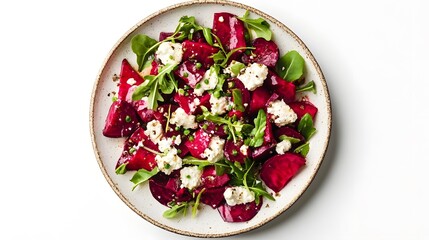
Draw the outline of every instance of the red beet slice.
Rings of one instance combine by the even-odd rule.
[[[287,103],[291,102],[295,100],[296,88],[296,87],[293,83],[289,82],[281,78],[275,73],[273,71],[269,71],[267,78],[265,81],[270,89],[276,93]]]
[[[154,76],[158,75],[158,69],[159,65],[157,61],[155,60],[153,60],[151,64],[152,68],[151,67],[150,75],[154,75]]]
[[[245,28],[244,23],[231,13],[222,12],[220,13],[215,13],[213,23],[213,33],[217,35],[222,44],[227,51],[242,47],[246,47],[245,34]],[[238,58],[244,50],[240,50],[235,53],[231,56],[230,60],[237,60]]]
[[[159,37],[159,41],[162,41],[171,36],[175,33],[173,32],[160,32]]]
[[[180,64],[178,68],[175,72],[175,74],[188,84],[190,86],[193,88],[202,80],[206,70],[202,67],[198,69],[197,68],[195,63],[190,61],[186,61],[181,64]]]
[[[191,155],[197,158],[202,158],[202,154],[203,154],[205,149],[207,148],[209,144],[211,139],[211,135],[203,131],[205,130],[201,129],[198,129],[200,130],[196,131],[195,136],[193,140],[187,140],[185,143],[186,147],[188,148]]]
[[[200,123],[199,126],[201,128],[207,133],[209,134],[213,134],[219,136],[220,138],[224,138],[227,136],[227,132],[225,132],[225,130],[226,129],[223,127],[227,125],[218,125],[212,122],[205,121],[205,122]]]
[[[202,185],[203,188],[210,188],[221,187],[226,185],[230,179],[228,174],[225,173],[221,175],[220,176],[216,175],[216,171],[214,166],[209,166],[204,169],[201,177]]]
[[[259,110],[264,108],[267,102],[271,95],[266,88],[262,86],[254,90],[251,94],[251,98],[249,106],[249,111],[251,115],[252,115],[256,114]]]
[[[211,46],[208,44],[199,42],[195,42],[187,40],[186,40],[182,43],[183,53],[182,60],[188,60],[192,59],[197,61],[197,62],[201,63],[207,68],[212,65],[213,65],[214,62],[212,57],[211,59],[211,56],[219,51],[219,49]]]
[[[131,86],[137,86],[141,84],[144,80],[137,71],[133,69],[133,68],[130,64],[126,59],[123,59],[122,62],[120,77],[119,89],[118,94],[118,99],[122,100],[126,100],[127,95],[129,90]],[[128,84],[128,80],[132,78],[136,82],[132,85]]]
[[[286,153],[281,155],[277,155],[267,160],[262,166],[260,176],[266,185],[275,192],[281,191],[285,186],[305,163],[305,158],[298,154],[292,153]]]
[[[274,131],[274,134],[277,139],[281,138],[279,137],[284,135],[286,136],[296,138],[300,140],[301,141],[305,141],[305,139],[299,132],[292,128],[287,126],[284,126]]]
[[[188,94],[187,96],[179,94],[177,91],[174,96],[174,101],[179,104],[180,107],[188,114],[193,114],[196,112],[198,113],[201,105],[207,106],[207,104],[211,104],[209,102],[210,98],[210,94],[206,93],[202,96],[197,96],[194,94]],[[197,105],[193,100],[198,99],[199,104]]]
[[[239,79],[235,78],[232,79],[228,80],[231,81],[232,81],[234,86],[233,88],[236,88],[240,90],[241,91],[242,99],[242,103],[247,107],[250,101],[250,92],[246,89],[244,85]]]
[[[226,203],[222,205],[218,208],[218,211],[225,222],[243,222],[251,220],[259,211],[262,205],[263,201],[261,197],[260,200],[259,205],[258,205],[254,202],[232,206],[230,206]]]
[[[152,194],[155,199],[162,204],[166,206],[172,201],[181,202],[189,201],[192,197],[188,190],[180,187],[180,180],[177,174],[172,173],[172,174],[168,176],[162,173],[159,173],[153,177],[149,181],[149,187]]]
[[[156,155],[148,151],[143,148],[139,148],[135,153],[129,160],[127,166],[126,165],[127,170],[135,170],[144,169],[150,171],[157,166],[157,163],[155,159]]]
[[[135,130],[138,126],[138,119],[135,111],[132,105],[124,100],[119,99],[112,103],[105,121],[105,126],[103,130],[103,134],[104,136],[113,138],[126,137],[130,136]]]
[[[241,119],[243,117],[244,113],[242,111],[234,110],[234,109],[228,112],[228,116],[232,118],[233,117],[234,117],[235,115],[236,119]]]
[[[258,63],[263,64],[269,67],[275,67],[277,60],[278,62],[279,56],[279,50],[276,44],[272,41],[268,41],[263,38],[258,38],[253,41],[252,46],[256,48],[252,51],[252,55],[243,55],[241,60],[245,63]]]
[[[224,151],[225,156],[229,161],[243,163],[245,162],[246,157],[250,156],[250,151],[249,147],[245,152],[245,154],[242,153],[240,149],[243,145],[243,141],[238,141],[240,142],[235,143],[231,140],[227,140],[225,144]]]
[[[201,198],[200,201],[205,204],[210,206],[214,209],[217,208],[222,205],[225,201],[223,194],[225,190],[225,187],[217,187],[215,188],[206,188],[204,192],[201,194]],[[199,190],[195,193],[198,194]]]
[[[276,145],[275,143],[271,143],[273,144],[268,144],[252,150],[252,153],[251,153],[253,160],[258,161],[263,161],[274,155],[275,151],[274,152]]]
[[[312,116],[313,120],[314,120],[318,110],[311,102],[307,101],[302,101],[298,102],[292,102],[287,104],[291,107],[291,108],[297,115],[298,118],[296,122],[299,122],[302,117],[307,113],[308,113]]]
[[[264,142],[263,144],[265,145],[269,143],[275,143],[275,140],[274,135],[272,129],[272,123],[271,125],[269,116],[266,116],[266,126],[264,134]]]

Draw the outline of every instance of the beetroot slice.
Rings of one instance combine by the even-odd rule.
[[[130,64],[126,59],[123,59],[122,62],[120,77],[119,89],[118,94],[118,99],[122,100],[126,100],[127,95],[129,90],[131,86],[137,86],[141,84],[144,80],[137,71],[133,69],[133,68]],[[128,84],[133,82],[131,81],[127,81],[132,78],[136,82],[132,85]]]
[[[245,28],[244,23],[240,20],[233,14],[224,12],[214,13],[213,28],[213,33],[217,35],[222,44],[227,51],[242,47],[246,47],[245,34]],[[233,54],[230,58],[230,60],[237,60],[238,58],[244,50],[239,50]]]
[[[318,110],[311,102],[307,101],[302,101],[300,102],[294,102],[288,103],[288,104],[292,110],[296,113],[298,118],[296,122],[299,122],[302,117],[307,113],[311,115],[313,119],[314,120]]]
[[[227,159],[228,160],[234,162],[244,163],[247,156],[248,157],[250,154],[250,150],[249,148],[244,152],[245,154],[242,153],[240,149],[243,145],[244,144],[243,141],[238,141],[240,142],[235,143],[231,140],[227,140],[225,144],[224,151],[225,156]]]
[[[300,140],[301,141],[305,141],[305,139],[299,132],[292,128],[287,126],[284,126],[274,131],[274,134],[277,139],[281,138],[279,137],[284,135],[286,136],[295,138]]]
[[[249,111],[251,115],[252,115],[256,114],[259,110],[264,108],[267,102],[271,95],[268,90],[265,87],[261,86],[263,87],[256,88],[251,94],[251,98],[249,106]]]
[[[105,126],[102,132],[104,136],[113,138],[126,137],[130,136],[138,126],[138,119],[135,110],[131,104],[123,100],[118,99],[118,100],[112,103],[105,121]]]
[[[202,155],[209,144],[211,139],[211,135],[205,132],[204,131],[203,129],[199,129],[195,134],[194,140],[186,140],[185,144],[192,156],[198,158],[203,158]]]
[[[243,222],[251,220],[259,211],[262,205],[263,200],[260,197],[260,201],[258,205],[254,202],[232,206],[230,206],[226,203],[222,205],[218,208],[218,211],[222,218],[225,222]]]
[[[269,71],[267,78],[265,81],[270,89],[279,95],[286,103],[291,102],[295,100],[296,90],[296,86],[292,83],[285,80],[281,78],[275,73],[273,71]]]
[[[213,65],[214,62],[212,57],[211,59],[211,56],[219,51],[219,49],[211,46],[208,44],[199,42],[195,42],[187,40],[186,40],[182,43],[183,53],[182,59],[185,60],[196,60],[196,61],[201,63],[207,68],[212,65]]]
[[[305,158],[298,154],[292,153],[286,153],[281,155],[277,155],[267,160],[262,166],[260,176],[266,185],[275,192],[281,191],[285,186],[305,163]]]
[[[253,160],[258,161],[263,161],[274,155],[275,151],[274,152],[276,145],[275,143],[271,143],[273,144],[268,144],[252,150],[252,153],[251,153]]]
[[[242,98],[242,102],[246,107],[249,104],[250,100],[250,92],[246,89],[244,85],[239,79],[235,78],[229,80],[234,83],[234,88],[236,88],[240,90],[241,92]]]
[[[192,197],[188,190],[184,188],[180,188],[180,182],[179,177],[172,173],[172,174],[168,176],[162,173],[159,173],[153,177],[149,181],[149,187],[152,194],[155,199],[162,204],[166,206],[173,201],[180,202],[184,202],[189,201]]]
[[[266,126],[264,134],[264,145],[271,143],[275,143],[276,142],[274,136],[272,128],[272,123],[271,125],[269,117],[267,114],[266,119]]]
[[[278,62],[279,56],[279,50],[276,44],[272,41],[268,41],[263,38],[257,38],[253,41],[252,46],[256,48],[252,51],[252,55],[243,55],[241,60],[245,63],[258,63],[263,64],[269,67],[275,67],[277,60]]]
[[[205,69],[201,68],[197,69],[196,64],[190,61],[186,61],[179,65],[179,66],[175,73],[178,76],[190,86],[194,89],[197,84],[197,83],[201,81],[205,73]]]
[[[200,106],[205,105],[203,106],[207,106],[207,102],[209,104],[210,97],[210,93],[206,93],[202,96],[197,96],[194,94],[188,94],[188,96],[182,95],[177,92],[176,92],[174,96],[174,101],[178,103],[181,108],[188,114],[194,114],[195,112],[199,113],[200,109]],[[193,101],[198,98],[198,105]]]
[[[201,178],[203,188],[212,188],[221,187],[226,185],[230,179],[228,174],[225,173],[221,175],[220,176],[216,175],[216,171],[214,166],[209,166],[205,168],[204,169]]]
[[[212,122],[206,121],[199,124],[200,128],[202,128],[206,133],[210,134],[214,134],[220,137],[220,138],[224,138],[228,135],[226,131],[225,130],[225,126],[227,125],[218,125]]]
[[[222,205],[225,201],[223,194],[225,190],[225,187],[217,187],[215,188],[206,188],[202,194],[201,193],[201,197],[200,201],[205,204],[210,206],[214,209],[217,208]],[[195,191],[197,195],[200,190],[199,191]]]

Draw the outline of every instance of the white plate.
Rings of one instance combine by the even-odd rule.
[[[321,70],[316,61],[306,46],[293,32],[280,22],[260,11],[245,5],[228,1],[209,1],[186,2],[166,8],[144,19],[124,35],[113,48],[105,62],[96,80],[91,101],[90,112],[90,121],[92,141],[96,157],[102,172],[109,184],[119,197],[134,211],[143,218],[157,226],[176,233],[193,236],[204,237],[214,237],[227,236],[245,232],[259,227],[285,212],[303,193],[314,178],[321,164],[329,143],[331,120],[330,100],[327,85]],[[161,215],[167,208],[156,201],[151,195],[147,184],[131,192],[132,183],[128,180],[132,177],[132,172],[122,175],[115,175],[115,165],[122,151],[124,139],[113,139],[104,137],[102,133],[107,113],[111,103],[111,98],[106,95],[113,91],[117,91],[116,83],[112,81],[112,75],[120,73],[121,61],[126,57],[136,68],[135,55],[131,50],[130,39],[135,35],[140,33],[148,35],[157,40],[160,31],[173,32],[180,17],[186,15],[195,17],[200,25],[212,27],[213,13],[218,12],[229,12],[242,17],[246,9],[250,11],[252,17],[262,17],[270,23],[274,36],[274,41],[278,44],[281,56],[291,50],[296,50],[305,58],[307,71],[305,79],[314,81],[317,87],[317,94],[308,94],[309,100],[317,106],[319,111],[315,123],[317,132],[310,142],[311,149],[307,157],[306,165],[280,193],[275,202],[266,200],[259,213],[250,221],[242,223],[227,223],[223,221],[217,211],[205,206],[199,212],[196,218],[187,217],[170,220],[165,218]]]

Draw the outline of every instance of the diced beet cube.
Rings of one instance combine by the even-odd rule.
[[[281,78],[275,73],[273,71],[269,71],[267,78],[265,81],[270,89],[276,93],[287,103],[291,102],[295,100],[296,88],[296,86],[292,83],[285,80]]]
[[[232,118],[233,117],[235,116],[237,119],[241,119],[243,117],[244,113],[241,111],[239,111],[234,109],[228,112],[228,116]]]
[[[192,114],[196,112],[200,109],[200,106],[207,106],[208,103],[209,105],[210,94],[206,93],[202,96],[197,96],[193,93],[186,96],[178,93],[177,91],[174,96],[174,101],[179,104],[180,107],[188,114]],[[194,100],[197,99],[199,100]]]
[[[205,132],[209,134],[213,134],[219,136],[220,138],[224,138],[227,136],[227,132],[225,130],[225,126],[227,125],[218,125],[212,122],[206,121],[199,124],[200,128],[202,128]]]
[[[242,59],[244,63],[258,63],[263,64],[269,67],[275,67],[276,64],[279,58],[279,50],[276,44],[272,41],[268,41],[263,38],[258,38],[253,41],[252,46],[256,48],[253,50],[251,55],[244,55],[243,54]]]
[[[225,187],[218,187],[214,188],[206,188],[202,194],[201,195],[201,200],[200,198],[201,203],[203,203],[210,206],[214,209],[217,208],[222,205],[225,201],[223,194],[225,190]],[[200,191],[199,189],[198,193]]]
[[[219,51],[219,49],[211,46],[208,44],[199,42],[195,42],[187,40],[186,40],[182,43],[183,53],[182,59],[185,60],[195,60],[200,63],[201,63],[207,68],[212,65],[213,65],[214,62],[212,57],[211,59],[211,56]]]
[[[251,94],[251,100],[249,106],[249,111],[251,115],[252,115],[256,114],[259,110],[260,109],[264,109],[267,102],[271,95],[266,88],[262,86],[263,87],[256,88]]]
[[[207,147],[208,147],[211,140],[211,135],[205,132],[204,131],[203,129],[199,129],[199,130],[195,132],[195,135],[193,140],[187,140],[185,143],[186,147],[188,148],[191,155],[197,158],[203,158],[202,155]]]
[[[272,143],[270,144],[264,145],[258,148],[252,150],[252,159],[256,161],[263,161],[267,159],[275,154],[275,151],[276,143]]]
[[[175,72],[175,74],[188,84],[190,86],[193,88],[203,79],[205,73],[205,69],[201,67],[201,68],[197,69],[196,64],[190,61],[186,61],[181,64],[180,64],[178,68]]]
[[[138,148],[132,157],[130,158],[126,167],[127,170],[135,170],[144,169],[150,171],[157,166],[157,163],[155,159],[156,155],[148,151],[143,148]]]
[[[247,147],[243,147],[243,149],[240,148],[243,146],[243,141],[239,141],[235,143],[231,140],[227,140],[225,144],[224,151],[225,157],[230,161],[235,162],[244,163],[246,158],[250,155],[250,149]]]
[[[292,128],[287,126],[282,126],[284,127],[279,128],[274,131],[275,136],[278,140],[282,135],[298,139],[301,141],[305,141],[305,138],[296,130]]]
[[[144,80],[139,73],[135,70],[134,69],[126,59],[123,59],[122,62],[120,77],[119,88],[118,95],[118,99],[122,100],[126,100],[127,95],[129,90],[131,86],[137,86],[141,84]],[[134,81],[130,80],[130,82],[129,79],[134,79]],[[132,83],[134,84],[129,84]]]
[[[314,120],[318,110],[311,102],[307,101],[302,101],[298,102],[294,102],[288,103],[288,104],[292,110],[296,113],[298,118],[296,122],[299,122],[302,117],[307,113],[308,113],[312,116],[313,120]]]
[[[260,174],[261,178],[267,186],[275,192],[281,191],[290,180],[296,175],[298,171],[306,162],[305,158],[300,155],[295,153],[291,153],[287,152],[287,153],[281,155],[277,155],[267,160],[262,166]]]
[[[242,47],[246,47],[245,32],[245,28],[244,23],[240,20],[234,15],[230,13],[224,12],[214,13],[213,28],[213,33],[217,35],[222,44],[227,51]],[[237,60],[240,55],[244,50],[239,50],[231,56],[230,60]]]
[[[149,180],[149,184],[150,190],[153,196],[157,201],[166,206],[173,201],[180,202],[184,202],[189,201],[192,197],[188,190],[180,187],[180,181],[179,177],[172,173],[171,175],[166,175],[163,173],[159,173],[153,177]]]
[[[112,103],[105,121],[105,126],[103,130],[103,135],[107,137],[115,138],[122,137],[127,137],[131,135],[135,130],[138,126],[138,119],[135,111],[132,105],[124,100],[119,99]]]
[[[158,75],[158,71],[159,65],[157,61],[155,60],[153,60],[151,64],[151,68],[152,66],[150,73],[150,75],[154,75],[154,76]]]
[[[243,222],[251,220],[259,211],[261,207],[263,202],[262,198],[261,197],[258,206],[254,201],[249,203],[236,205],[234,206],[230,206],[226,203],[222,205],[218,208],[218,211],[225,222]]]
[[[203,188],[210,188],[221,187],[226,185],[230,179],[228,174],[225,173],[219,176],[216,173],[215,167],[213,166],[209,166],[205,168],[204,169],[201,178]]]

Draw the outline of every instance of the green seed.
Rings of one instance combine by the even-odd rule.
[[[195,69],[200,69],[202,66],[202,64],[198,62],[197,62],[195,66],[197,68]]]
[[[175,129],[176,131],[180,131],[180,126],[176,126]]]
[[[190,88],[190,86],[188,85],[184,85],[184,89],[187,90],[191,89]]]
[[[209,83],[209,79],[204,79],[204,82],[207,86]]]
[[[183,134],[187,136],[188,135],[190,134],[190,130],[189,129],[185,129],[183,132]]]
[[[166,163],[164,166],[165,169],[168,169],[172,166],[168,163]]]
[[[214,92],[213,96],[219,99],[221,94],[219,93],[221,92],[217,91],[215,92]]]
[[[232,88],[235,87],[235,83],[233,82],[228,82],[228,88]]]
[[[197,89],[201,88],[201,84],[199,83],[194,87]]]
[[[137,150],[134,148],[130,148],[129,151],[130,154],[132,154]]]
[[[181,154],[182,152],[182,150],[178,149],[177,152],[177,154]]]
[[[191,179],[191,176],[189,175],[187,175],[186,178]]]
[[[208,124],[205,124],[201,127],[205,130],[207,130],[208,126]]]
[[[132,121],[131,117],[128,115],[125,117],[125,121],[128,123]]]
[[[189,76],[187,72],[186,71],[183,75],[183,77],[187,78]]]
[[[184,95],[185,93],[184,89],[178,89],[178,93],[181,95]]]
[[[237,150],[233,149],[235,150],[232,150],[232,154],[233,156],[237,156],[238,154]]]
[[[188,139],[191,141],[195,140],[194,139],[194,136],[191,135],[191,137],[190,135]]]

